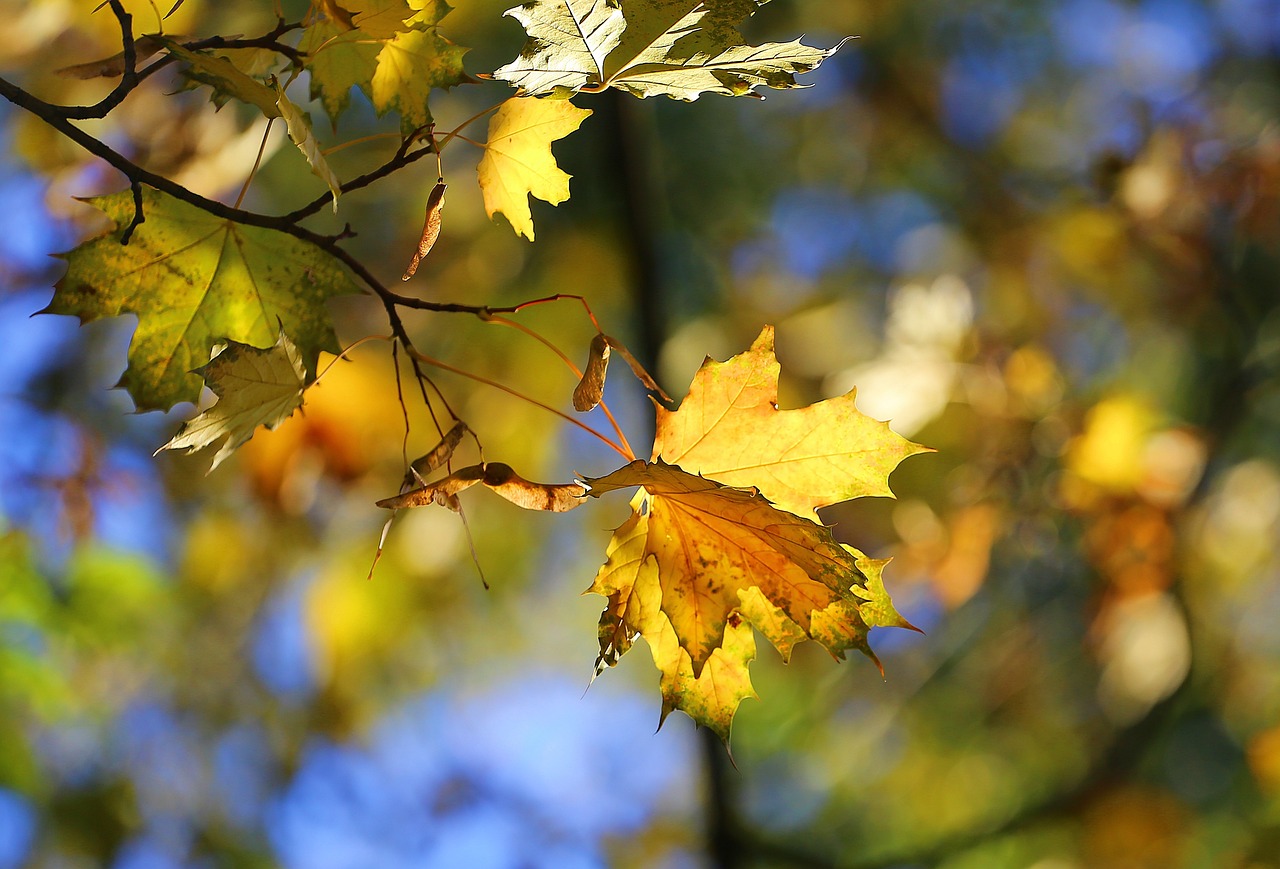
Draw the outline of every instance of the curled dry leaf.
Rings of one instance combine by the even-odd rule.
[[[586,488],[578,484],[545,484],[524,480],[507,464],[492,462],[465,467],[439,480],[398,496],[378,501],[377,506],[392,509],[398,509],[436,504],[458,510],[456,494],[480,482],[505,499],[525,509],[554,512],[564,512],[580,506],[585,500]]]
[[[602,399],[610,352],[610,344],[607,336],[597,333],[590,342],[588,361],[579,383],[573,393],[573,406],[577,411],[584,412],[594,409]]]
[[[446,185],[443,178],[440,178],[430,194],[426,205],[424,225],[417,248],[408,266],[402,276],[402,281],[407,281],[415,274],[422,259],[426,257],[434,245],[440,233],[442,222],[442,214]]]

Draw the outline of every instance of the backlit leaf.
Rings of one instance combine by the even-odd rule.
[[[303,404],[302,396],[307,380],[306,370],[294,343],[282,332],[273,348],[261,349],[233,341],[206,365],[196,370],[219,399],[212,407],[185,423],[170,441],[159,449],[192,452],[222,442],[209,470],[215,469],[242,444],[249,440],[259,424],[273,430]]]
[[[746,670],[755,653],[752,628],[764,635],[786,659],[797,642],[813,638],[837,657],[854,648],[875,659],[866,638],[871,626],[912,627],[895,610],[880,578],[884,565],[835,540],[829,528],[817,522],[816,508],[860,495],[889,495],[887,476],[905,456],[924,451],[853,409],[853,393],[796,410],[777,409],[778,364],[773,354],[773,331],[767,327],[748,351],[724,363],[706,361],[677,412],[659,409],[653,460],[636,461],[604,477],[587,480],[592,497],[639,485],[631,517],[615,531],[606,562],[589,590],[609,598],[598,628],[600,647],[597,669],[614,664],[638,635],[645,638],[660,672],[665,713],[676,707],[727,739],[730,723],[740,700],[754,695]]]
[[[312,98],[320,100],[331,120],[335,121],[349,103],[351,88],[359,86],[367,89],[376,69],[380,45],[358,31],[344,28],[339,21],[323,19],[305,29],[298,48],[308,54],[307,67],[310,73],[310,89]]]
[[[400,112],[405,132],[424,126],[432,121],[427,99],[432,88],[448,88],[468,80],[461,63],[465,50],[440,35],[436,26],[451,8],[440,0],[349,0],[340,4],[327,4],[326,15],[307,27],[298,47],[309,55],[306,65],[311,75],[311,96],[320,99],[333,122],[346,107],[351,88],[360,87],[370,98],[380,116],[390,111]]]
[[[517,232],[532,241],[535,236],[528,200],[530,195],[556,205],[568,199],[570,176],[557,167],[550,143],[573,132],[591,114],[590,110],[579,109],[566,100],[545,100],[513,98],[503,103],[491,120],[484,154],[478,166],[478,175],[487,214],[503,213]]]
[[[394,109],[401,114],[403,128],[413,129],[430,123],[431,115],[428,106],[428,97],[432,88],[448,88],[465,80],[461,58],[466,50],[452,43],[433,30],[401,31],[385,42],[377,57],[377,66],[370,83],[370,94],[379,115]]]
[[[929,450],[896,435],[887,424],[870,418],[855,408],[856,391],[795,410],[778,409],[779,366],[774,353],[774,331],[767,326],[747,351],[722,364],[708,358],[693,378],[688,395],[675,412],[659,408],[653,457],[731,486],[754,486],[779,508],[817,521],[816,508],[864,496],[892,496],[887,482],[889,473],[906,457]]]
[[[618,44],[626,24],[618,0],[543,0],[507,10],[504,14],[519,20],[529,37],[520,58],[494,72],[494,77],[511,83],[530,95],[554,93],[558,88],[576,91],[590,83],[603,80],[605,59]]]
[[[826,50],[806,46],[797,41],[753,46],[744,44],[736,25],[756,11],[758,0],[631,0],[622,6],[612,0],[537,0],[505,12],[521,22],[529,37],[518,59],[496,70],[493,77],[510,82],[529,96],[617,87],[639,97],[661,95],[692,101],[705,92],[737,96],[752,94],[757,87],[797,88],[796,75],[813,70],[841,46]]]

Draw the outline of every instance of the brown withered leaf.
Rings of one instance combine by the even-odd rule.
[[[125,69],[125,56],[123,51],[108,57],[56,69],[55,74],[65,77],[86,80],[96,78],[117,78],[123,76]],[[140,64],[156,54],[164,47],[164,40],[154,35],[143,35],[134,40],[135,63]]]
[[[618,353],[629,366],[634,376],[649,390],[657,394],[665,404],[671,404],[672,400],[662,389],[648,372],[621,342],[611,336],[605,335],[604,337],[610,348]]]
[[[573,393],[573,405],[576,410],[584,412],[594,409],[600,402],[602,398],[610,354],[610,345],[605,335],[598,333],[591,340],[588,359],[579,383]]]
[[[427,256],[439,236],[442,224],[442,212],[446,187],[445,181],[441,177],[429,195],[425,210],[424,224],[419,242],[411,261],[402,276],[402,281],[407,281],[415,274],[422,259]]]
[[[439,443],[429,451],[412,462],[402,484],[402,488],[410,486],[415,482],[422,483],[422,478],[443,466],[448,462],[468,429],[467,424],[458,420],[444,435]]]

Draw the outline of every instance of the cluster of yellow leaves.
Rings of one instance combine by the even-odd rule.
[[[348,103],[351,88],[358,87],[365,91],[380,115],[393,110],[400,113],[402,126],[407,132],[432,122],[427,98],[433,88],[447,88],[468,80],[461,63],[465,51],[438,33],[438,23],[452,8],[442,0],[322,0],[319,5],[324,14],[307,28],[298,47],[308,55],[312,97],[320,100],[334,123]]]

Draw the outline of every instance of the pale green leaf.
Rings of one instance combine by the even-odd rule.
[[[189,453],[222,442],[208,471],[215,469],[241,445],[249,440],[259,425],[273,429],[290,417],[301,404],[307,380],[305,367],[297,348],[282,331],[274,347],[260,349],[233,341],[207,364],[196,370],[218,397],[216,404],[184,424],[170,441],[157,450],[182,450]]]
[[[713,54],[698,53],[688,57],[668,54],[649,60],[638,57],[609,79],[609,84],[640,97],[663,95],[682,100],[694,100],[704,93],[738,96],[752,94],[758,86],[781,89],[798,87],[794,75],[811,71],[841,46],[826,51],[807,46],[797,40],[787,43],[771,43],[759,46],[742,45],[732,46]]]
[[[576,90],[603,79],[605,59],[618,44],[625,26],[622,10],[617,0],[541,0],[507,10],[504,14],[519,21],[530,37],[519,59],[495,71],[494,77],[511,83],[529,94],[548,94],[560,89]]]
[[[338,208],[338,199],[341,194],[341,183],[329,166],[320,149],[312,128],[309,116],[289,100],[284,90],[277,81],[276,87],[278,108],[287,125],[289,137],[302,153],[311,167],[313,173],[326,183],[333,196],[332,207],[336,215]]]
[[[521,88],[529,96],[617,87],[639,97],[662,95],[684,100],[697,99],[703,92],[738,96],[752,94],[757,87],[798,88],[795,75],[811,71],[841,46],[826,51],[793,42],[752,46],[744,44],[736,26],[763,4],[754,0],[630,0],[622,7],[606,0],[535,0],[505,13],[520,20],[529,36],[520,58],[496,71],[493,76]]]

